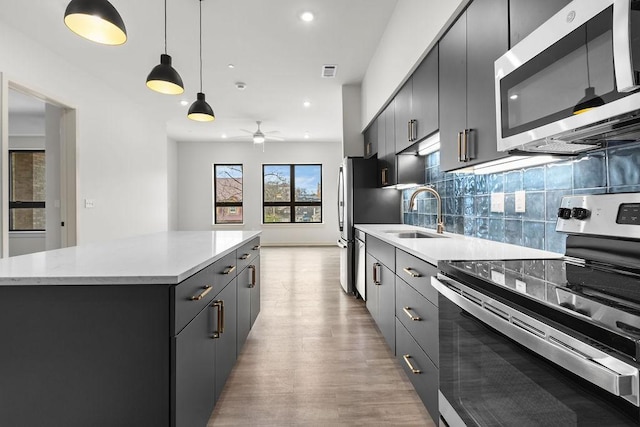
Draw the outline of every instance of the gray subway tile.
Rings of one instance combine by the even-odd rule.
[[[505,219],[505,234],[504,239],[505,243],[509,243],[518,245],[522,245],[522,220]]]
[[[572,172],[573,168],[571,163],[561,163],[559,164],[550,164],[545,167],[545,180],[546,190],[572,189],[572,180],[573,176]]]
[[[531,220],[545,220],[545,192],[526,192],[525,197],[525,209],[524,218]]]
[[[528,169],[524,170],[523,175],[523,190],[545,190],[545,167],[536,167]]]
[[[503,242],[505,235],[505,220],[502,218],[489,218],[489,233],[488,238],[495,241]]]
[[[523,189],[523,174],[521,170],[516,170],[518,171],[513,171],[505,173],[505,182],[504,191],[508,193],[513,193],[511,192],[519,191]]]
[[[585,156],[573,162],[573,185],[574,189],[579,188],[589,188],[604,187],[607,185],[606,172],[606,161],[604,152],[600,152],[587,156]]]
[[[545,235],[545,223],[541,221],[540,222],[528,221],[523,221],[522,230],[523,238],[522,242],[524,246],[537,249],[544,249],[544,245],[545,241],[544,237]]]

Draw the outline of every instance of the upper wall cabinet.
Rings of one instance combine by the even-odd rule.
[[[378,119],[375,119],[370,125],[364,132],[364,157],[369,158],[377,154],[378,150]]]
[[[439,106],[441,149],[441,171],[449,171],[504,157],[506,153],[498,152],[496,146],[496,115],[494,84],[494,61],[508,50],[508,0],[474,0],[439,42]]]
[[[534,1],[528,0],[510,0],[510,9],[509,13],[510,27],[510,47],[514,46],[570,2],[572,0],[538,0]]]
[[[395,97],[395,150],[397,154],[434,132],[438,129],[438,50],[437,45],[422,62]]]

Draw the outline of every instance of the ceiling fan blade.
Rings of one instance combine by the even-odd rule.
[[[242,139],[248,141],[250,141],[251,140],[250,136],[246,135],[241,135],[237,136],[232,136],[225,139]]]
[[[285,138],[276,136],[265,136],[266,139],[269,140],[281,141],[285,141]]]
[[[281,132],[277,130],[272,130],[274,131],[268,131],[262,133],[267,134],[281,133]]]
[[[251,131],[244,129],[238,129],[241,131],[248,133],[252,135],[252,134],[255,132]]]

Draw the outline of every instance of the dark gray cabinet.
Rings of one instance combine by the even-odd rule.
[[[514,46],[570,2],[572,0],[538,0],[534,1],[526,0],[510,0],[509,5],[510,41],[510,47]]]
[[[261,293],[260,270],[260,263],[259,257],[252,266],[252,274],[255,274],[255,279],[252,279],[252,285],[250,288],[250,324],[252,328],[261,309]]]
[[[175,384],[172,390],[174,404],[172,412],[172,426],[202,426],[206,425],[216,401],[216,352],[218,340],[214,338],[214,333],[218,328],[218,316],[220,312],[220,305],[210,300],[205,308],[173,339],[174,371]]]
[[[260,310],[260,288],[259,284],[260,274],[260,248],[259,239],[256,239],[237,250],[239,271],[237,279],[237,344],[238,352],[243,346]]]
[[[67,427],[94,426],[129,426],[188,427],[205,426],[241,348],[238,342],[238,306],[247,314],[245,324],[252,325],[260,308],[258,286],[250,288],[248,308],[238,301],[236,258],[240,249],[233,251],[176,285],[146,284],[115,285],[105,284],[63,286],[49,285],[0,286],[0,328],[3,338],[3,348],[0,352],[0,426],[36,426],[63,425]],[[239,265],[251,259],[259,278],[259,240],[255,241],[255,256],[237,261]]]
[[[506,153],[498,152],[496,148],[496,134],[494,74],[494,61],[508,50],[508,0],[474,0],[439,42],[439,106],[441,153],[441,170],[449,171],[504,157]]]
[[[399,153],[419,141],[430,135],[438,129],[438,48],[436,45],[429,53],[395,97],[396,104],[395,117],[395,152]]]
[[[219,311],[220,315],[215,323],[217,326],[217,343],[215,355],[215,402],[219,399],[227,379],[237,359],[237,278],[231,281],[220,293],[215,299],[214,304],[219,304]],[[188,424],[191,425],[199,425],[197,424]]]
[[[378,153],[378,143],[377,120],[376,118],[364,132],[364,158],[370,158]]]
[[[365,279],[367,295],[366,305],[391,350],[395,355],[395,248],[379,239],[366,235],[366,275]]]

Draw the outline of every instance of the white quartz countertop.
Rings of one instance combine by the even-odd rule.
[[[95,243],[7,258],[0,260],[0,286],[19,285],[111,285],[134,284],[176,284],[214,262],[259,235],[260,231],[170,231],[118,240]]]
[[[434,265],[441,260],[487,260],[510,259],[530,259],[561,258],[563,254],[524,247],[446,232],[442,235],[438,235],[434,230],[415,226],[400,224],[356,224],[355,228],[386,242],[400,249]],[[417,231],[444,237],[426,238],[400,238],[393,231]]]

